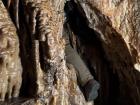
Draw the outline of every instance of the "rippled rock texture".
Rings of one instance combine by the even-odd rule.
[[[1,39],[1,43],[5,43],[4,48],[8,46],[8,48],[12,46],[11,50],[13,50],[13,56],[8,63],[9,64],[18,66],[20,69],[7,69],[2,65],[0,69],[3,70],[1,80],[5,81],[0,85],[1,89],[1,92],[4,92],[4,96],[8,87],[3,90],[3,86],[7,85],[8,80],[7,76],[5,72],[9,72],[10,70],[15,73],[14,82],[9,83],[18,90],[14,90],[19,92],[19,88],[15,86],[22,82],[22,85],[20,89],[20,98],[13,98],[4,102],[0,103],[2,105],[16,105],[20,104],[25,105],[80,105],[91,105],[93,102],[88,103],[86,102],[82,93],[77,84],[77,79],[75,71],[72,65],[68,64],[66,66],[65,55],[65,42],[62,36],[64,18],[64,14],[63,10],[64,6],[64,0],[47,1],[49,0],[23,0],[25,1],[19,0],[9,0],[7,1],[3,0],[3,4],[0,0],[1,5],[0,9],[2,10],[0,14],[1,18],[0,22],[6,26],[4,28],[8,34],[2,37],[6,39]],[[7,64],[7,59],[1,63]],[[21,59],[22,67],[19,63]],[[23,73],[19,70],[23,68]],[[20,50],[20,60],[19,57],[19,48]],[[13,78],[9,80],[9,81],[13,81]],[[3,46],[0,47],[3,51]],[[6,17],[7,20],[3,21]],[[4,54],[1,51],[0,54]],[[19,42],[17,41],[19,37]],[[13,87],[9,88],[13,89]],[[15,25],[14,27],[13,22]],[[3,28],[3,26],[0,27]],[[1,32],[2,33],[3,29]],[[8,39],[5,38],[10,38]],[[5,41],[7,42],[2,42]],[[20,43],[20,48],[19,46]],[[3,97],[2,98],[4,101]]]
[[[22,79],[22,69],[21,62],[19,56],[19,42],[18,37],[16,33],[16,29],[14,25],[9,17],[9,16],[1,0],[0,2],[0,100],[3,101],[4,101],[6,96],[8,98],[14,97],[18,97],[21,85]]]
[[[0,98],[1,100],[0,105],[93,105],[93,102],[87,103],[78,84],[75,69],[71,64],[67,64],[65,60],[65,42],[63,38],[64,14],[64,6],[66,1],[62,0],[0,0]],[[140,105],[140,74],[139,70],[140,60],[140,43],[139,38],[140,19],[139,0],[131,1],[133,0],[75,0],[76,9],[73,10],[77,12],[75,16],[67,17],[72,19],[67,24],[69,27],[69,33],[71,36],[71,43],[73,47],[81,56],[96,79],[100,82],[101,86],[98,99],[95,100],[94,105]],[[78,15],[80,19],[76,20]]]

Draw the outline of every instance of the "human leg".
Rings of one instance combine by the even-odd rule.
[[[66,54],[66,61],[71,64],[75,67],[77,73],[78,79],[81,85],[84,86],[87,82],[88,81],[92,79],[93,79],[93,77],[89,71],[85,64],[80,57],[76,51],[74,51],[74,49],[69,45],[67,45],[65,50]]]
[[[69,44],[67,45],[66,46],[66,50],[65,48],[66,56],[66,61],[74,66],[77,73],[77,76],[80,83],[84,89],[84,94],[87,101],[91,101],[97,98],[98,94],[98,90],[100,86],[99,84],[94,78],[89,71],[89,70],[86,66],[85,64],[80,57],[76,51],[74,51],[74,50]]]

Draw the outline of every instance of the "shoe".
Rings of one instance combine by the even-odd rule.
[[[84,91],[85,97],[87,101],[92,101],[98,97],[98,91],[100,87],[100,85],[96,80],[92,79],[88,81],[84,86]]]

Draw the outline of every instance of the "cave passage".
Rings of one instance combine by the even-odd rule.
[[[75,35],[77,35],[81,42],[89,45],[95,43],[95,44],[99,44],[100,43],[96,43],[100,40],[96,37],[98,37],[98,33],[92,29],[90,27],[89,29],[88,23],[89,23],[86,17],[86,15],[84,11],[81,6],[77,4],[72,0],[68,2],[65,5],[64,9],[66,18],[66,22],[70,25],[71,30],[73,31]]]
[[[100,35],[99,33],[92,29],[88,26],[88,21],[86,17],[86,13],[85,15],[84,11],[80,5],[78,7],[78,3],[77,5],[73,0],[71,2],[67,2],[65,5],[64,9],[66,18],[66,22],[63,24],[68,24],[70,26],[70,30],[68,31],[72,31],[77,39],[79,40],[81,45],[92,46],[94,45],[99,51],[99,52],[103,53],[101,42],[98,36]],[[91,67],[90,62],[86,61],[87,64],[91,71],[92,75],[94,75],[94,77],[96,77],[94,69]],[[71,40],[73,34],[69,34],[70,38],[70,42],[72,42],[72,38]],[[65,28],[65,25],[64,26]],[[71,44],[72,46],[72,43]],[[102,54],[101,55],[102,57]],[[92,69],[94,70],[91,70]]]
[[[98,72],[98,70],[96,70],[91,66],[92,64],[90,61],[92,58],[86,59],[84,59],[85,62],[90,70],[90,71],[96,80],[98,80],[100,83],[102,85],[100,90],[98,99],[95,100],[95,105],[118,105],[117,100],[118,102],[117,98],[119,95],[119,82],[118,75],[113,73],[109,68],[107,65],[109,65],[105,59],[103,55],[104,55],[104,51],[103,50],[100,37],[99,39],[100,34],[94,30],[89,27],[88,25],[89,23],[84,12],[84,11],[81,6],[77,4],[72,0],[67,2],[66,3],[64,8],[66,19],[66,23],[64,24],[68,24],[70,26],[70,30],[73,32],[77,39],[78,40],[80,41],[80,46],[92,46],[93,49],[98,50],[95,52],[98,52],[101,59],[102,59],[101,64],[102,67],[99,68],[103,69],[101,68],[105,69],[100,71],[102,72]],[[85,55],[82,55],[82,58],[86,58]],[[97,58],[93,58],[94,59],[99,59]],[[103,68],[105,67],[106,69]],[[72,34],[68,34],[70,35]],[[73,36],[69,36],[71,37]],[[100,73],[102,74],[99,74]]]

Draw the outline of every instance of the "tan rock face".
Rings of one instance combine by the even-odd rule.
[[[74,69],[70,66],[70,70],[67,69],[66,64],[64,57],[65,55],[64,51],[65,47],[64,39],[62,37],[63,26],[64,16],[63,11],[64,1],[58,1],[58,0],[53,2],[47,1],[41,1],[40,3],[36,2],[32,2],[26,1],[24,3],[25,8],[28,13],[24,12],[27,17],[29,14],[29,18],[25,18],[30,20],[26,20],[31,28],[32,40],[32,41],[37,40],[39,41],[39,51],[43,51],[38,53],[39,55],[38,60],[39,62],[35,61],[40,67],[36,69],[37,73],[38,88],[37,93],[39,96],[38,102],[36,103],[41,104],[45,103],[49,105],[74,105],[72,104],[79,105],[83,105],[87,104],[82,94],[77,85],[77,81]],[[34,52],[33,52],[36,56],[38,54]],[[37,36],[32,36],[34,35],[39,35]],[[41,58],[42,55],[43,58]],[[33,23],[31,24],[28,23]]]
[[[0,91],[1,97],[0,95],[0,100],[5,100],[7,93],[7,98],[16,97],[18,97],[21,85],[22,79],[22,71],[21,62],[19,56],[19,42],[18,37],[16,33],[16,28],[15,28],[13,23],[12,23],[10,18],[9,17],[7,12],[1,0],[0,2],[0,76],[1,80],[0,85]]]
[[[34,105],[59,105],[81,105],[92,104],[92,101],[91,103],[87,103],[84,98],[84,97],[77,84],[77,80],[75,71],[73,67],[69,65],[69,67],[66,66],[65,55],[65,42],[62,36],[64,17],[63,6],[64,8],[64,1],[62,0],[49,1],[47,0],[26,0],[17,2],[16,0],[12,1],[6,2],[4,2],[7,7],[7,8],[15,8],[12,13],[9,9],[10,16],[14,16],[13,21],[17,27],[20,41],[21,53],[21,58],[23,65],[23,81],[21,89],[21,96],[28,97],[35,97],[36,100],[31,100],[19,98],[17,100],[9,102],[2,103],[3,105],[6,104],[13,104],[17,105],[17,103]],[[19,9],[14,7],[14,4],[21,7],[18,11],[20,11],[18,15],[17,13],[17,9]],[[17,71],[15,76],[19,76]]]
[[[133,60],[135,61],[134,65],[136,69],[140,70],[139,66],[140,64],[140,36],[140,17],[140,1],[138,0],[132,1],[134,0],[97,0],[91,1],[93,0],[87,0],[91,5],[97,8],[111,20],[111,23],[113,27],[114,28],[121,34],[128,46],[132,56],[133,56]],[[90,16],[87,17],[91,18]]]

